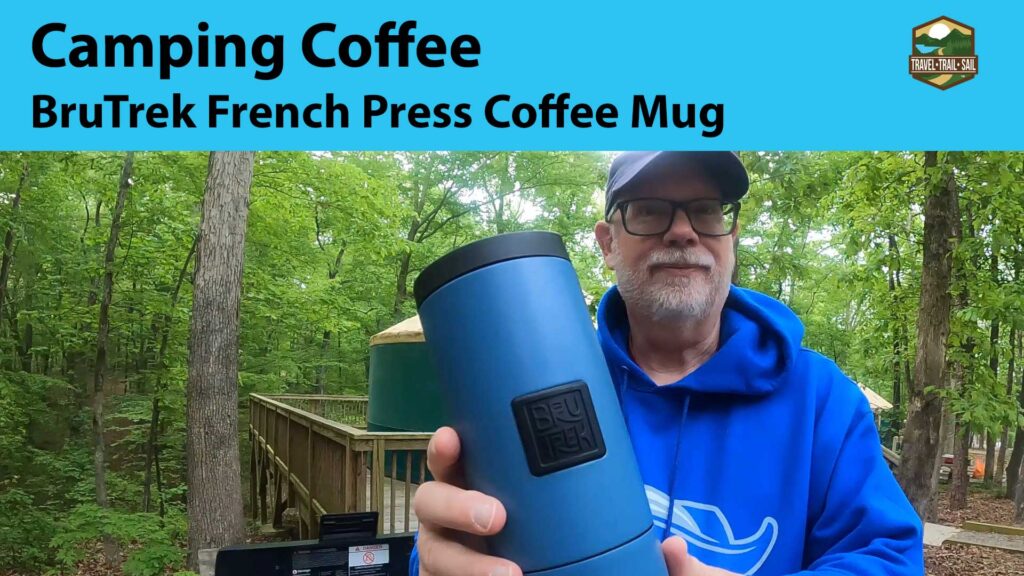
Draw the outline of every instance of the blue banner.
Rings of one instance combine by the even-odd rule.
[[[8,6],[0,26],[0,50],[8,77],[0,96],[0,150],[97,149],[537,149],[1024,149],[1019,32],[1024,24],[1024,2],[972,3],[946,1],[565,3],[529,1],[494,3],[219,2],[180,0],[173,3],[138,4],[62,2]]]

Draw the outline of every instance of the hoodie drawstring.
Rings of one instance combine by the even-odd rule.
[[[672,519],[674,512],[674,496],[676,487],[677,473],[681,467],[680,458],[681,452],[680,448],[682,443],[682,433],[688,414],[691,396],[688,392],[684,397],[682,414],[677,431],[677,435],[675,449],[675,454],[673,460],[674,465],[670,471],[670,475],[668,487],[668,500],[669,506],[666,521],[661,540],[664,540],[671,535]]]
[[[625,403],[625,395],[627,382],[631,372],[627,365],[621,365],[620,368],[623,374],[622,378],[617,383],[617,390],[621,409],[627,431],[629,435],[629,415]]]
[[[683,428],[686,422],[690,405],[691,393],[685,393],[682,414],[677,431],[677,435],[673,460],[674,464],[671,470],[668,488],[668,509],[661,541],[669,537],[672,524],[674,493],[676,486],[676,474],[681,466],[680,461]],[[627,432],[630,435],[629,418],[629,412],[626,406],[626,400],[625,396],[628,382],[631,372],[628,366],[620,365],[623,375],[617,385],[618,395]]]

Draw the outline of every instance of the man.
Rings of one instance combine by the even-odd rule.
[[[723,152],[629,152],[613,160],[606,190],[606,218],[594,227],[606,264],[615,271],[618,284],[606,293],[598,309],[599,336],[623,410],[671,576],[816,574],[827,575],[922,575],[922,525],[884,462],[869,405],[857,387],[828,359],[801,346],[803,325],[786,306],[762,294],[731,286],[740,199],[750,186],[746,172],[737,155]],[[458,435],[448,427],[436,432],[428,449],[428,465],[438,480],[419,487],[414,504],[421,528],[411,568],[422,576],[516,575],[522,572],[510,561],[485,555],[482,537],[500,532],[507,515],[498,500],[460,487]]]

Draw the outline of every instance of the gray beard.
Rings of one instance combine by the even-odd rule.
[[[715,312],[720,295],[728,291],[730,275],[713,263],[709,272],[690,277],[651,277],[648,272],[650,263],[684,254],[676,249],[652,254],[647,261],[633,269],[622,266],[620,261],[614,261],[619,292],[628,308],[657,322],[679,322],[705,319]]]

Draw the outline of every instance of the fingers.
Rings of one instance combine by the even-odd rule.
[[[496,499],[476,491],[470,491],[442,482],[426,482],[418,488],[414,497],[413,505],[417,518],[421,523],[478,535],[494,535],[502,529],[506,521],[506,511],[500,502]]]
[[[507,521],[506,510],[498,500],[476,491],[462,489],[464,481],[460,463],[461,445],[457,433],[451,427],[441,427],[432,437],[427,449],[427,465],[436,481],[426,482],[419,486],[414,497],[413,506],[420,525],[418,544],[421,576],[522,576],[522,571],[517,565],[507,560],[487,555],[475,549],[483,542],[469,535],[486,536],[498,533]]]
[[[458,463],[461,451],[461,445],[457,433],[451,427],[441,427],[433,435],[428,445],[427,452],[427,465],[434,478],[441,482],[460,486],[464,485],[461,468]]]
[[[739,576],[732,572],[704,564],[695,557],[689,554],[686,542],[678,536],[674,536],[662,542],[662,549],[666,559],[669,576]]]
[[[689,559],[686,543],[682,538],[675,536],[665,540],[662,544],[662,550],[665,556],[669,576],[689,576],[687,571],[688,557]]]
[[[443,536],[443,532],[440,533],[432,529],[426,529],[421,531],[418,543],[420,560],[420,576],[522,576],[522,570],[510,561],[478,552],[455,540]]]

